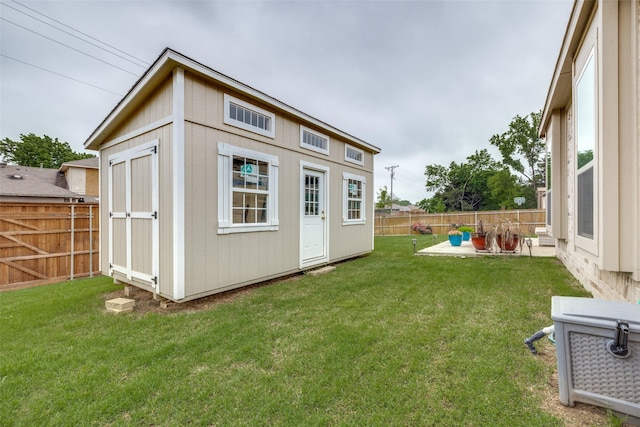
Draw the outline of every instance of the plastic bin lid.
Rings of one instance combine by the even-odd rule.
[[[630,330],[636,332],[640,332],[640,305],[630,303],[589,298],[552,296],[552,303],[551,316],[554,321],[561,321],[567,323],[615,328],[619,320],[628,322]]]

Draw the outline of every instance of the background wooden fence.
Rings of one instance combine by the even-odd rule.
[[[99,274],[99,213],[98,204],[58,203],[53,204],[25,203],[0,203],[0,290],[10,289],[60,281]]]
[[[495,225],[502,219],[510,219],[520,223],[521,228],[528,234],[534,234],[535,227],[545,227],[545,210],[533,209],[535,210],[516,210],[508,211],[504,210],[494,211],[465,212],[449,213],[426,214],[380,215],[375,217],[374,232],[376,236],[419,234],[412,230],[412,225],[417,222],[431,226],[434,234],[446,234],[453,224],[462,224],[469,225],[475,228],[480,220],[486,225]]]

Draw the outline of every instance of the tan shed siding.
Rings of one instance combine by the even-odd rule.
[[[186,142],[185,171],[186,261],[186,296],[197,295],[298,269],[298,233],[299,221],[292,211],[291,204],[298,204],[299,180],[299,157],[292,158],[289,151],[235,135],[191,123],[185,125]],[[219,141],[277,156],[279,163],[279,230],[274,232],[263,232],[218,234],[217,202],[218,192],[217,166]]]
[[[160,287],[160,294],[171,295],[173,290],[172,247],[172,168],[171,164],[172,148],[172,125],[168,125],[102,150],[100,156],[101,187],[100,192],[100,219],[105,226],[105,232],[101,239],[101,272],[107,276],[109,272],[109,236],[106,225],[109,221],[109,193],[108,182],[109,172],[108,157],[113,154],[121,152],[156,139],[159,140],[159,186],[161,190],[159,194],[159,205],[160,237],[159,248],[160,252],[159,275],[161,279],[159,283]],[[123,247],[119,252],[125,252]]]
[[[172,78],[168,77],[164,82],[153,91],[145,100],[128,118],[124,123],[117,127],[105,141],[107,142],[123,135],[133,132],[159,120],[169,117],[172,113],[173,94],[172,87]]]
[[[300,124],[278,111],[185,71],[185,284],[185,295],[189,298],[299,270],[300,210],[300,160],[331,168],[328,176],[330,205],[329,254],[331,261],[372,250],[373,217],[367,206],[367,224],[342,226],[343,195],[342,176],[344,171],[363,176],[367,179],[366,203],[369,207],[373,200],[373,178],[372,174],[373,154],[365,150],[365,166],[352,165],[344,160],[345,142],[330,133],[330,155],[320,154],[300,147]],[[218,234],[218,142],[277,156],[279,165],[278,195],[279,231]],[[224,97],[226,93],[276,114],[276,137],[273,139],[224,124]],[[327,135],[325,130],[317,130]]]
[[[334,134],[305,122],[304,126],[317,131],[330,137],[330,155],[322,154],[300,147],[300,122],[285,114],[269,105],[265,105],[239,93],[212,82],[207,81],[185,70],[185,121],[191,122],[213,128],[248,139],[299,152],[307,156],[358,167],[344,160],[345,154],[345,141]],[[275,139],[224,124],[224,95],[225,93],[275,114],[276,118],[276,124]],[[373,170],[373,153],[365,150],[363,170]]]
[[[333,193],[331,212],[333,225],[330,230],[331,260],[337,260],[357,254],[372,251],[373,235],[373,209],[371,208],[373,193],[373,175],[369,172],[353,168],[339,167],[332,171],[332,177],[331,190]],[[366,182],[365,187],[365,205],[363,213],[367,221],[363,224],[357,224],[343,225],[343,209],[345,201],[343,191],[343,174],[344,172],[364,177]]]

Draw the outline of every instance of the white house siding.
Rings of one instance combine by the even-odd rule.
[[[81,168],[72,167],[67,170],[66,174],[66,178],[70,191],[82,195],[86,195],[86,168]]]
[[[640,120],[638,116],[640,102],[640,1],[630,2],[623,1],[618,3],[618,76],[617,85],[599,77],[599,92],[618,90],[619,102],[617,117],[600,112],[600,127],[610,126],[611,122],[602,123],[602,116],[617,123],[617,138],[601,136],[598,147],[601,157],[604,150],[617,150],[617,168],[602,167],[596,185],[600,194],[600,215],[610,207],[606,200],[615,200],[618,217],[610,221],[602,221],[598,224],[600,244],[595,254],[582,250],[576,242],[575,220],[576,216],[575,189],[576,175],[575,171],[574,110],[570,100],[564,107],[562,117],[564,124],[561,144],[566,154],[566,187],[564,191],[566,196],[566,216],[562,219],[566,234],[557,240],[556,254],[566,267],[594,297],[613,300],[640,302],[640,250],[638,240],[640,233]],[[602,10],[612,5],[598,2],[596,14],[591,25],[602,26]],[[604,175],[617,177],[617,188],[603,184]],[[608,48],[600,44],[599,49],[599,62],[604,56],[600,50]],[[611,249],[618,253],[614,258],[609,256]],[[559,209],[556,203],[551,209]],[[599,27],[599,33],[606,32]]]

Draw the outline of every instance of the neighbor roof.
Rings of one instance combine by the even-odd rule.
[[[270,105],[280,110],[327,131],[338,135],[351,143],[375,153],[381,152],[379,148],[304,113],[268,95],[214,70],[171,49],[166,48],[159,57],[133,86],[125,96],[94,131],[84,143],[85,148],[96,150],[115,129],[121,123],[125,120],[176,67],[180,67],[206,78],[214,80],[222,85],[242,93],[247,96]]]
[[[7,165],[0,167],[0,196],[40,197],[53,198],[72,198],[76,199],[83,196],[81,196],[66,189],[66,181],[63,174],[53,169]]]
[[[58,171],[64,172],[70,167],[84,168],[91,169],[99,169],[99,157],[92,157],[90,158],[82,159],[63,163]]]

